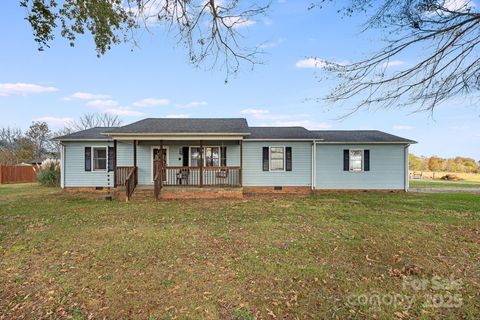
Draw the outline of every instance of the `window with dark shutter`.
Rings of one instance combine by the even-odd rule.
[[[221,160],[220,166],[224,166],[223,167],[227,166],[227,147],[224,146],[220,148]]]
[[[262,167],[263,171],[269,171],[269,147],[263,147],[263,156]]]
[[[291,147],[287,147],[285,148],[286,156],[286,171],[292,171],[292,149]]]
[[[347,149],[343,150],[343,171],[349,171],[349,151],[350,150]]]
[[[364,150],[364,171],[370,171],[370,150]]]
[[[182,159],[183,163],[182,163],[185,167],[189,166],[189,147],[187,146],[183,147],[182,148]]]
[[[84,167],[85,171],[91,171],[91,147],[85,147],[84,154]]]
[[[108,171],[114,171],[115,167],[115,148],[113,147],[108,147]]]

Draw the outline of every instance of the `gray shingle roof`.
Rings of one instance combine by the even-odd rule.
[[[108,132],[116,128],[108,127],[96,127],[94,128],[93,128],[76,132],[62,136],[56,137],[52,140],[111,140],[111,138],[107,136],[102,134],[103,133]]]
[[[117,128],[111,131],[111,133],[160,133],[172,134],[179,133],[190,133],[194,134],[205,133],[218,133],[237,134],[248,133],[249,131],[248,125],[246,119],[242,118],[159,118],[147,118],[122,127]]]
[[[178,118],[174,119],[166,118],[148,118],[125,126],[113,128],[102,127],[98,127],[81,131],[55,138],[54,140],[110,140],[113,138],[102,133],[139,133],[137,134],[145,133],[172,134],[176,133],[199,134],[211,133],[218,134],[232,134],[245,135],[245,140],[256,139],[300,139],[311,140],[318,139],[322,142],[333,143],[406,143],[404,144],[417,143],[414,141],[376,130],[308,130],[303,127],[249,127],[246,120],[242,118],[196,118],[188,119]]]
[[[247,139],[312,139],[316,138],[315,134],[308,130],[303,127],[249,127],[250,135],[244,138]]]
[[[416,141],[411,140],[380,131],[376,130],[313,130],[312,133],[314,133],[317,139],[321,139],[325,142],[353,142],[360,143],[364,142],[387,143],[416,143]]]

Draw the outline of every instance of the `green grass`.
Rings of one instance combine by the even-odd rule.
[[[480,182],[478,183],[474,182],[456,181],[447,181],[437,180],[433,181],[427,180],[410,180],[410,187],[413,188],[480,188]]]
[[[380,193],[324,193],[307,197],[258,197],[241,200],[216,200],[144,202],[108,202],[93,196],[63,194],[59,190],[30,185],[0,186],[0,313],[4,318],[87,319],[259,319],[401,318],[407,319],[479,319],[480,203],[478,195],[461,193],[431,194]],[[410,276],[419,281],[430,281],[435,276],[460,280],[461,288],[436,291],[430,286],[420,291],[404,285],[402,276]],[[378,306],[351,303],[352,295],[393,295],[413,297],[413,306],[385,304]],[[456,293],[463,299],[462,305],[454,308],[435,308],[425,304],[433,293],[447,298]]]

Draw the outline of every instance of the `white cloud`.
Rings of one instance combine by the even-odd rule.
[[[41,117],[34,119],[34,121],[38,121],[45,122],[51,126],[54,127],[63,127],[69,123],[73,122],[73,118],[65,117],[45,116],[43,117]]]
[[[95,94],[83,92],[76,92],[71,95],[63,98],[63,100],[67,101],[78,100],[88,100],[105,99],[109,99],[112,97],[109,95],[99,94]]]
[[[308,59],[303,59],[296,62],[295,66],[298,68],[322,68],[326,66],[325,62],[326,61],[315,58],[306,58]]]
[[[412,130],[415,128],[409,125],[394,125],[392,128],[395,130]]]
[[[109,99],[96,99],[94,100],[88,101],[86,104],[86,106],[96,108],[104,108],[115,107],[119,105],[119,104],[117,101]]]
[[[308,120],[301,120],[299,121],[277,121],[273,123],[273,126],[299,126],[304,127],[308,129],[313,130],[327,129],[332,127],[332,125],[328,123],[324,122],[319,122]]]
[[[456,126],[451,126],[451,129],[457,131],[462,131],[471,129],[472,128],[468,125],[454,125]]]
[[[398,66],[405,64],[405,62],[401,60],[390,60],[392,61],[388,61],[383,64],[383,66],[384,68],[388,68]]]
[[[346,65],[350,62],[346,61],[334,62],[328,62],[325,60],[311,57],[311,58],[302,59],[296,62],[295,66],[298,68],[324,68],[329,66],[338,65]]]
[[[196,107],[205,106],[209,104],[205,101],[195,101],[185,104],[177,104],[176,106],[180,108],[192,108]]]
[[[190,116],[186,114],[173,114],[169,115],[166,115],[165,118],[190,118]]]
[[[119,107],[115,108],[110,108],[103,110],[103,112],[110,114],[121,116],[140,116],[145,115],[145,113],[133,110],[131,108],[127,107]]]
[[[239,28],[248,27],[253,25],[256,24],[256,21],[237,16],[233,16],[231,17],[227,17],[223,19],[223,21],[225,24],[226,25],[233,28]]]
[[[443,5],[447,10],[454,11],[466,11],[471,8],[475,7],[475,3],[473,1],[467,0],[446,0],[444,4]]]
[[[44,86],[28,83],[0,83],[0,96],[22,95],[33,94],[53,92],[58,91],[58,88],[50,86]]]
[[[133,103],[133,106],[138,107],[146,107],[165,106],[171,103],[170,102],[168,99],[147,98],[146,98],[141,100],[140,100]]]

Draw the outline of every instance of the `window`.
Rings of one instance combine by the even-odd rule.
[[[363,150],[350,150],[349,160],[350,166],[349,164],[350,171],[359,172],[363,171],[363,154],[364,154]]]
[[[107,168],[107,148],[103,147],[93,147],[93,170],[95,171],[106,170]]]
[[[200,165],[200,148],[198,147],[191,147],[190,155],[190,166],[195,167],[201,166]]]
[[[203,165],[209,167],[220,166],[220,147],[203,147],[204,152]],[[200,166],[200,147],[190,147],[190,165],[194,167]]]
[[[216,166],[220,166],[220,152],[219,147],[206,147],[204,148],[205,152],[205,166],[208,167]]]
[[[270,147],[270,171],[284,171],[285,169],[285,148],[283,147]]]

